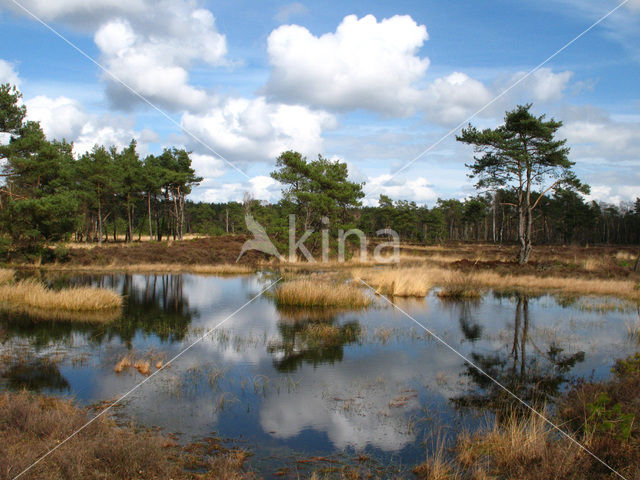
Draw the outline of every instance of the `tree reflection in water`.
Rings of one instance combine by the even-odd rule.
[[[344,346],[356,342],[360,339],[361,329],[359,322],[354,320],[338,323],[336,319],[339,312],[323,310],[319,312],[307,309],[279,308],[280,318],[278,324],[281,339],[268,344],[268,350],[274,357],[274,365],[279,372],[293,372],[305,362],[314,366],[319,364],[340,362],[343,357]]]
[[[581,351],[571,354],[563,354],[564,348],[554,343],[550,344],[546,351],[539,348],[530,336],[531,323],[529,309],[529,296],[522,294],[515,294],[515,315],[513,327],[513,338],[506,346],[507,352],[484,353],[472,352],[469,359],[487,374],[528,404],[538,406],[551,403],[557,398],[561,387],[571,379],[569,373],[576,364],[584,360],[585,354]],[[472,389],[466,394],[453,398],[454,405],[460,407],[488,408],[498,413],[515,407],[519,409],[526,408],[487,376],[471,365],[467,363],[463,374],[472,382]]]
[[[61,392],[70,390],[70,386],[67,380],[61,373],[56,363],[50,359],[30,356],[25,357],[19,356],[9,359],[3,359],[2,365],[0,365],[0,378],[6,385],[9,389],[20,390],[25,388],[32,391],[56,391]]]
[[[467,341],[474,343],[481,338],[483,327],[474,317],[472,307],[476,306],[481,302],[475,299],[467,300],[454,300],[444,297],[440,298],[440,304],[444,307],[452,311],[458,310],[457,315],[461,331],[463,335],[463,341]]]
[[[36,320],[26,315],[0,313],[0,323],[4,328],[3,334],[8,339],[14,337],[28,338],[31,345],[37,348],[46,346],[52,343],[73,343],[73,334],[84,334],[90,343],[97,344],[116,338],[129,345],[137,333],[157,336],[163,342],[181,341],[187,333],[190,323],[198,314],[197,310],[189,306],[187,299],[183,294],[183,276],[171,274],[141,276],[141,281],[134,282],[134,276],[127,274],[118,275],[84,276],[49,281],[53,287],[90,284],[119,291],[125,298],[125,304],[121,318],[106,323],[51,321]]]

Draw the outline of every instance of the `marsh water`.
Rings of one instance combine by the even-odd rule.
[[[214,436],[253,452],[249,463],[265,477],[278,473],[295,479],[306,466],[298,460],[315,457],[350,462],[361,454],[398,469],[409,468],[424,459],[429,450],[463,430],[472,430],[490,421],[494,404],[513,400],[463,359],[462,355],[527,401],[542,400],[550,404],[576,378],[606,379],[615,360],[636,351],[637,343],[628,333],[629,325],[638,324],[638,311],[622,304],[610,309],[612,300],[488,294],[477,301],[442,301],[433,292],[423,299],[394,299],[408,316],[376,297],[374,307],[361,311],[332,311],[277,308],[270,293],[256,296],[278,277],[265,272],[250,276],[220,277],[189,275],[118,275],[46,277],[51,286],[90,284],[111,288],[127,297],[122,318],[105,324],[51,322],[8,314],[0,316],[0,389],[27,389],[67,397],[89,405],[116,399],[146,378],[150,379],[124,399],[116,411],[118,416],[171,433],[184,443]],[[132,367],[114,371],[122,357],[149,362],[151,372],[184,350],[167,368],[149,378]],[[418,322],[441,339],[436,340]]]

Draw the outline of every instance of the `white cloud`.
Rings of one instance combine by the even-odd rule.
[[[219,65],[225,62],[226,38],[215,29],[215,20],[210,11],[202,9],[190,9],[190,4],[181,3],[164,3],[153,8],[157,22],[150,31],[145,31],[145,25],[140,25],[140,21],[117,18],[104,23],[96,33],[94,39],[102,54],[102,59],[108,69],[115,77],[152,102],[164,107],[176,110],[185,109],[197,111],[207,107],[209,101],[207,91],[189,84],[189,68],[196,63]],[[104,75],[108,85],[108,96],[117,107],[125,108],[140,100],[125,87],[108,75]]]
[[[68,140],[76,139],[80,134],[84,126],[88,120],[88,116],[81,104],[76,100],[66,97],[51,98],[44,96],[37,96],[30,99],[25,102],[27,109],[27,119],[32,120],[39,121],[42,128],[48,138],[61,140],[64,138]]]
[[[520,95],[524,94],[529,95],[530,100],[543,102],[559,100],[563,95],[573,74],[571,71],[566,71],[555,73],[549,68],[540,68],[519,84],[516,88]],[[519,72],[511,77],[509,84],[512,84],[524,77],[527,72]]]
[[[19,77],[12,64],[0,58],[0,84],[7,83],[14,85],[19,86],[20,82]]]
[[[194,191],[194,195],[197,200],[216,203],[234,201],[242,201],[245,193],[249,193],[253,199],[272,202],[277,201],[280,197],[280,184],[271,177],[264,175],[258,175],[245,182],[223,183],[216,186],[206,186],[212,182],[205,181],[202,187],[198,188]]]
[[[108,115],[89,114],[77,100],[66,97],[51,98],[44,96],[38,96],[24,101],[27,108],[27,116],[29,120],[39,121],[45,133],[49,139],[67,140],[74,143],[74,154],[79,155],[92,149],[95,144],[124,148],[133,138],[138,141],[138,150],[142,155],[148,151],[146,143],[158,141],[158,135],[149,128],[139,132],[134,129],[135,120],[131,117]]]
[[[492,99],[492,93],[480,82],[463,73],[455,72],[445,77],[436,79],[427,89],[422,101],[428,117],[436,123],[452,124],[461,122]]]
[[[425,177],[416,177],[412,179],[402,179],[388,174],[384,174],[379,176],[369,178],[364,188],[365,192],[373,192],[374,198],[366,199],[370,203],[376,203],[380,194],[386,195],[395,200],[411,200],[419,203],[434,202],[438,197],[437,193],[433,190],[432,185]]]
[[[259,161],[273,161],[281,152],[291,149],[313,156],[322,151],[322,131],[335,126],[335,118],[326,112],[316,111],[300,106],[267,103],[263,96],[252,100],[241,98],[228,99],[216,107],[203,114],[184,113],[181,123],[183,128],[200,138],[208,145],[232,163],[236,164]],[[195,150],[202,150],[203,146],[195,144],[191,147]]]
[[[587,200],[591,201],[593,200],[618,205],[624,201],[632,201],[640,197],[640,186],[636,185],[618,185],[614,187],[607,185],[591,185],[591,194],[586,196]]]
[[[195,170],[197,175],[204,177],[204,182],[207,182],[211,179],[223,176],[225,173],[225,166],[224,161],[219,158],[209,155],[196,153],[192,153],[190,156],[192,161],[192,166]]]
[[[272,70],[265,92],[274,97],[293,103],[303,103],[324,108],[343,110],[363,108],[395,115],[409,115],[420,93],[413,85],[423,77],[429,65],[429,59],[417,57],[418,51],[428,37],[426,26],[417,24],[410,16],[395,16],[378,22],[372,14],[359,19],[354,15],[345,17],[335,32],[316,37],[303,27],[295,25],[280,26],[269,35],[267,47]]]
[[[79,155],[92,149],[95,144],[108,146],[106,147],[114,146],[121,149],[128,145],[132,139],[136,139],[138,143],[137,151],[144,156],[147,152],[147,148],[145,144],[139,141],[140,137],[139,132],[134,130],[134,120],[106,115],[107,116],[93,117],[83,126],[79,135],[74,141],[74,154]]]
[[[450,125],[463,121],[526,73],[520,72],[505,79],[504,84],[498,83],[488,86],[462,72],[457,72],[426,82],[426,73],[429,66],[429,58],[419,56],[419,51],[428,37],[426,26],[417,24],[410,16],[397,16],[379,21],[371,14],[359,19],[353,14],[343,19],[335,31],[317,37],[300,25],[285,25],[276,29],[268,36],[267,47],[272,71],[264,91],[271,97],[287,103],[301,103],[324,109],[339,111],[363,109],[393,116],[409,116],[422,111],[431,122],[442,125]],[[488,113],[493,115],[496,109],[517,98],[545,102],[561,98],[573,73],[568,71],[555,73],[550,68],[541,68],[525,80]]]
[[[174,110],[200,110],[208,105],[208,95],[205,90],[189,83],[189,70],[192,66],[202,64],[214,66],[226,63],[226,37],[217,31],[214,17],[210,11],[199,7],[196,0],[127,0],[100,0],[89,2],[78,0],[24,0],[23,6],[45,21],[59,21],[82,30],[95,31],[94,40],[101,53],[100,61],[117,78],[158,106]],[[107,84],[107,95],[116,107],[127,110],[142,100],[108,74],[102,75]],[[11,6],[13,10],[26,15],[21,9]]]
[[[146,0],[93,0],[89,2],[82,0],[21,0],[20,4],[30,12],[45,21],[63,20],[73,26],[85,29],[92,29],[105,20],[116,15],[140,15],[149,11],[150,3]],[[4,2],[12,10],[21,14],[27,14],[24,10],[11,2]]]
[[[576,107],[566,112],[568,118],[559,132],[559,136],[567,139],[572,149],[572,158],[610,162],[640,161],[640,119],[626,121],[614,120],[607,112],[589,107]]]

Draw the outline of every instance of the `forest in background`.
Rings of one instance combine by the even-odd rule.
[[[38,122],[26,121],[26,110],[15,87],[5,84],[0,87],[0,131],[10,134],[11,140],[0,147],[3,183],[0,189],[0,223],[3,252],[19,249],[36,253],[47,243],[72,240],[81,242],[132,241],[139,239],[180,239],[187,233],[218,235],[247,233],[244,215],[251,214],[278,244],[288,241],[289,214],[297,214],[296,231],[329,229],[332,233],[357,227],[373,238],[378,230],[388,228],[395,230],[404,242],[442,243],[456,241],[511,243],[518,239],[518,213],[516,192],[506,186],[465,199],[439,199],[433,207],[380,195],[378,206],[362,206],[363,185],[349,181],[346,164],[325,159],[307,160],[296,152],[284,152],[277,160],[272,176],[283,185],[283,197],[278,203],[266,203],[246,196],[243,202],[210,203],[190,201],[187,197],[202,180],[191,166],[190,152],[176,148],[165,149],[162,154],[141,158],[134,140],[125,149],[96,145],[93,150],[78,157],[73,155],[73,145],[63,140],[48,140]],[[532,219],[532,241],[539,244],[640,244],[640,200],[616,205],[588,201],[573,188],[556,188],[539,196]],[[311,247],[320,240],[317,232],[310,240]]]

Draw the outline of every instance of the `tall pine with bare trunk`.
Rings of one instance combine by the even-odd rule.
[[[512,205],[516,208],[518,219],[517,235],[519,244],[518,263],[522,265],[527,263],[531,255],[534,211],[546,193],[560,188],[574,190],[584,193],[589,193],[589,187],[579,181],[573,170],[574,163],[568,159],[569,151],[564,138],[559,140],[554,137],[563,123],[552,119],[546,120],[545,115],[535,116],[530,111],[532,105],[528,104],[507,112],[504,120],[504,124],[493,129],[479,130],[470,125],[456,137],[458,141],[474,146],[474,163],[467,165],[471,170],[470,178],[477,178],[476,188],[486,189],[509,189],[514,191],[516,200]]]

